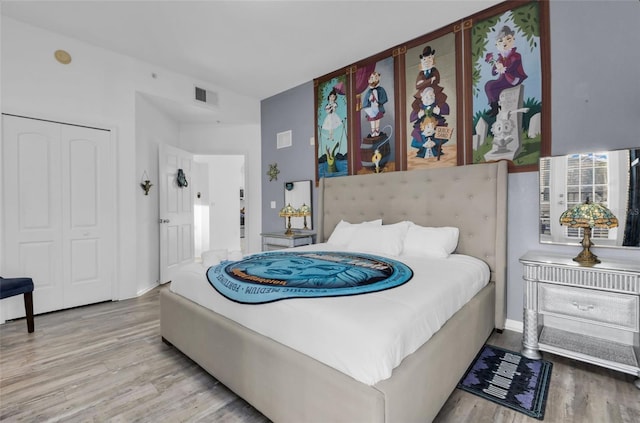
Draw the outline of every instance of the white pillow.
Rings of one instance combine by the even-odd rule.
[[[361,226],[372,226],[376,227],[382,226],[382,220],[380,219],[364,222],[357,224],[353,224],[342,220],[337,224],[332,233],[327,241],[327,244],[343,247],[345,247],[353,237],[356,230]]]
[[[454,252],[457,246],[459,234],[459,229],[455,227],[425,227],[417,225],[411,225],[408,229],[404,242],[403,249],[403,254],[409,256],[429,257],[438,258],[447,258],[450,254]]]
[[[228,255],[228,260],[233,261],[239,261],[243,259],[243,255],[241,251],[237,250],[233,250],[235,251],[230,251]]]
[[[201,253],[202,262],[202,266],[208,268],[215,265],[219,264],[221,260],[227,260],[227,250],[220,249],[218,250],[211,250]]]
[[[397,223],[391,224],[386,224],[382,226],[394,228],[402,232],[402,235],[405,236],[407,231],[409,227],[415,225],[413,222],[409,221],[402,221]]]
[[[377,226],[364,225],[357,228],[347,246],[347,250],[368,252],[386,255],[398,256],[402,253],[404,240],[408,227],[405,221],[397,224]]]

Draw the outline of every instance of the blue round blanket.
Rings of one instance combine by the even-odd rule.
[[[328,297],[369,293],[396,287],[405,283],[412,278],[414,272],[406,265],[398,261],[369,254],[346,252],[305,252],[275,251],[249,256],[240,261],[222,263],[207,270],[207,277],[212,286],[225,297],[237,302],[249,304],[260,304],[290,298]]]

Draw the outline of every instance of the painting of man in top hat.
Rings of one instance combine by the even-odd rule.
[[[429,40],[407,50],[405,57],[406,87],[405,98],[407,99],[406,110],[407,121],[406,166],[408,170],[424,168],[454,166],[458,165],[457,119],[457,110],[456,91],[457,81],[456,58],[456,39],[454,33],[450,32],[439,37]]]

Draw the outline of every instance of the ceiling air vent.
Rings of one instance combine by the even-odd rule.
[[[195,86],[195,101],[200,104],[204,104],[211,107],[218,107],[218,93]]]

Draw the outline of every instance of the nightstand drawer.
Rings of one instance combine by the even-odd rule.
[[[590,321],[597,324],[629,330],[638,331],[639,327],[639,297],[631,295],[547,284],[541,283],[539,287],[539,313]]]
[[[293,239],[289,238],[268,237],[264,236],[263,241],[265,244],[289,247],[293,245]]]
[[[263,240],[264,244],[272,245],[274,246],[293,247],[311,244],[314,242],[311,237],[295,237],[288,238],[268,237],[264,237]]]

